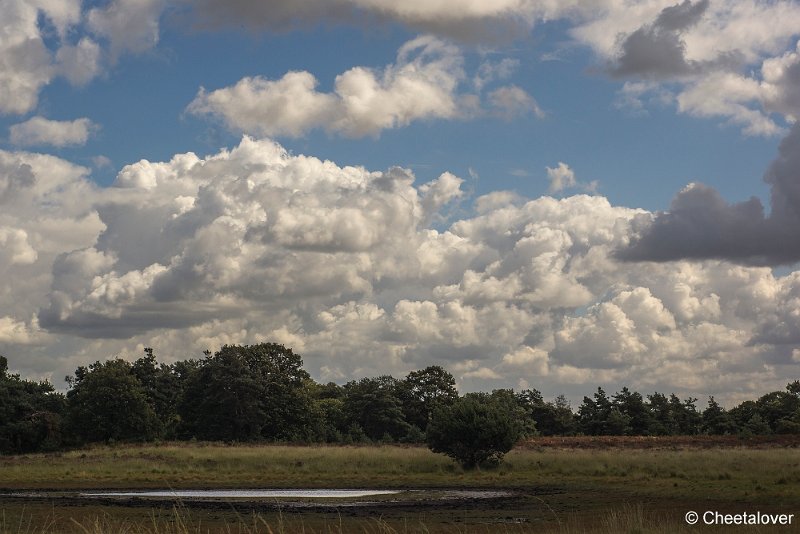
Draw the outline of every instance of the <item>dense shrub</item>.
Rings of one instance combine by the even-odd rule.
[[[509,405],[488,394],[472,393],[460,398],[451,404],[438,406],[432,413],[427,429],[427,443],[432,451],[445,454],[458,461],[466,470],[481,466],[490,466],[498,464],[505,453],[511,450],[521,434],[520,421]]]

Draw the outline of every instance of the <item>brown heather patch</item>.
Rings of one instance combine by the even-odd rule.
[[[742,437],[736,436],[565,436],[554,436],[529,438],[519,443],[517,448],[526,449],[579,449],[602,450],[625,449],[655,449],[678,450],[743,448],[754,449],[787,448],[800,448],[800,435],[779,435]]]

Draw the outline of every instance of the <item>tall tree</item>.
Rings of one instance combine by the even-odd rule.
[[[8,373],[8,363],[6,358],[0,355],[0,453],[20,453],[53,450],[60,446],[63,438],[62,417],[65,407],[64,396],[56,392],[49,382],[35,382],[21,379],[18,375]]]
[[[729,413],[721,406],[716,401],[713,396],[709,396],[707,408],[702,412],[702,431],[707,434],[714,435],[723,435],[736,433],[737,428]]]
[[[579,430],[583,433],[589,435],[608,435],[615,432],[620,425],[626,419],[618,417],[620,416],[617,409],[611,422],[609,418],[612,414],[613,404],[603,389],[599,386],[592,399],[585,397],[579,409],[578,416],[578,420]],[[615,427],[611,429],[610,424]]]
[[[103,362],[96,362],[88,367],[79,367],[76,371],[74,377],[66,377],[71,387],[67,394],[69,420],[70,428],[80,441],[92,442],[105,441],[145,441],[157,437],[160,425],[157,417],[148,399],[145,388],[133,372],[130,362],[120,359],[114,359]]]
[[[181,434],[185,437],[195,436],[199,439],[239,441],[278,440],[301,440],[310,438],[312,413],[310,396],[305,386],[309,376],[302,368],[302,359],[290,349],[278,344],[263,343],[250,346],[224,346],[212,356],[208,354],[189,375],[178,409],[182,422]]]
[[[628,427],[625,433],[633,435],[648,435],[652,424],[652,416],[641,394],[637,392],[632,392],[626,387],[622,387],[624,388],[613,397],[613,403],[620,413],[629,419]]]
[[[172,366],[157,362],[152,348],[144,348],[144,356],[133,362],[132,367],[132,373],[138,378],[144,389],[148,402],[156,415],[159,422],[159,436],[168,439],[173,439],[177,437],[177,429],[179,422],[177,411],[177,403],[183,387],[183,383],[180,373]]]
[[[791,404],[787,415],[777,420],[775,432],[785,434],[800,434],[800,381],[796,380],[786,385],[787,394],[791,397],[785,401]]]
[[[728,412],[737,428],[741,432],[746,432],[748,424],[757,414],[758,416],[757,420],[761,419],[756,402],[752,400],[747,400],[729,410]]]
[[[696,405],[697,399],[689,397],[682,402],[676,394],[670,394],[669,404],[672,418],[677,423],[677,434],[684,435],[695,435],[699,433],[702,426],[702,415],[697,409]]]
[[[800,423],[800,397],[791,393],[789,389],[793,384],[789,384],[786,391],[777,391],[765,394],[756,401],[757,412],[763,421],[767,424],[773,432],[786,433],[795,433],[797,429],[795,424]]]
[[[649,409],[652,416],[652,421],[649,434],[654,435],[677,435],[679,432],[677,421],[675,421],[673,412],[671,408],[670,401],[663,393],[656,392],[647,396]]]
[[[398,395],[398,381],[391,376],[385,375],[375,378],[366,378],[356,381],[348,382],[345,386],[344,412],[351,423],[359,426],[368,438],[376,441],[386,439],[399,440],[404,438],[410,431],[410,426],[406,420],[403,411],[401,401]]]
[[[545,435],[555,435],[556,414],[551,404],[545,402],[540,391],[533,389],[526,389],[516,393],[517,403],[524,407],[528,417],[533,421],[538,434]]]
[[[429,366],[422,370],[410,372],[404,379],[400,381],[397,388],[398,396],[401,400],[404,417],[408,423],[415,426],[424,432],[427,426],[430,414],[435,407],[440,404],[450,404],[458,398],[454,377],[441,366]]]
[[[279,344],[271,343],[262,343],[247,348],[243,353],[251,370],[264,385],[264,409],[266,413],[265,425],[262,430],[263,438],[270,440],[282,440],[301,441],[309,438],[311,415],[311,397],[306,383],[310,381],[310,376],[303,368],[303,359],[291,349]]]
[[[233,351],[225,350],[203,360],[197,368],[190,372],[178,409],[181,419],[180,436],[215,441],[255,441],[261,439],[261,431],[265,421],[265,413],[262,400],[263,388],[249,371],[242,358]]]
[[[531,406],[525,397],[518,394],[514,393],[513,389],[494,389],[489,396],[491,401],[504,407],[504,410],[511,414],[518,424],[520,433],[519,438],[532,437],[538,435],[536,424],[533,418]]]
[[[556,397],[552,403],[548,403],[552,408],[554,414],[553,427],[553,433],[560,435],[574,435],[577,429],[577,424],[576,417],[572,410],[571,404],[565,395],[561,394]]]

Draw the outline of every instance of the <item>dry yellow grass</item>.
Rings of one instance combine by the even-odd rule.
[[[81,507],[65,510],[53,505],[26,505],[0,497],[0,507],[5,511],[1,532],[88,532],[173,533],[230,532],[337,532],[422,532],[553,532],[557,533],[664,532],[689,532],[681,514],[694,507],[735,511],[764,509],[794,512],[800,499],[800,449],[654,450],[513,450],[497,470],[465,471],[451,461],[422,447],[260,446],[231,446],[203,443],[100,447],[47,455],[30,455],[0,458],[0,488],[7,490],[31,489],[192,488],[366,487],[425,488],[515,488],[527,496],[515,509],[492,513],[474,507],[460,522],[451,520],[452,510],[396,513],[374,517],[369,513],[342,520],[328,514],[304,515],[247,514],[161,509],[156,514],[147,509]],[[765,532],[769,529],[738,527],[736,532]],[[517,516],[529,522],[513,524]],[[503,519],[489,524],[486,517]]]

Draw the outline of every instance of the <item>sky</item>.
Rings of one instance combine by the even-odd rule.
[[[406,0],[0,0],[0,352],[24,378],[51,380],[59,389],[78,366],[113,357],[136,358],[149,346],[164,363],[201,356],[226,344],[283,343],[300,353],[315,380],[338,382],[441,365],[454,375],[461,391],[532,388],[577,400],[601,386],[612,393],[622,388],[716,398],[729,405],[773,391],[800,377],[800,125],[800,1],[760,0]]]

